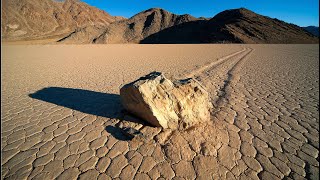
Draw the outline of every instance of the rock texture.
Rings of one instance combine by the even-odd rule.
[[[238,9],[232,9],[221,12],[209,20],[203,19],[198,19],[200,20],[185,23],[165,29],[149,36],[141,41],[141,43],[164,43],[162,44],[171,43],[243,43],[247,44],[256,43],[265,43],[269,44],[274,43],[318,43],[319,39],[302,28],[296,25],[292,24],[276,19],[261,15],[244,8],[240,8]]]
[[[233,9],[224,11],[218,14],[211,19],[208,23],[209,29],[208,33],[209,42],[227,42],[248,43],[246,44],[255,43],[316,43],[320,40],[306,31],[302,28],[296,25],[285,22],[275,18],[272,18],[258,14],[249,10],[245,8],[240,8],[238,9]]]
[[[103,11],[77,0],[68,0],[61,2],[50,0],[21,0],[17,1],[2,1],[2,20],[1,25],[3,38],[7,40],[23,40],[42,39],[51,38],[55,36],[63,37],[67,34],[74,32],[78,28],[83,28],[88,26],[101,27],[105,26],[116,20],[123,19],[118,17],[114,17]],[[90,31],[88,31],[89,35]]]
[[[210,120],[210,111],[211,105],[208,92],[200,85],[200,83],[193,79],[177,80],[179,81],[172,82],[166,78],[161,72],[153,72],[131,83],[124,85],[120,90],[120,95],[122,103],[125,109],[142,118],[155,126],[160,126],[164,128],[178,129],[189,127],[200,122],[205,122]]]
[[[246,179],[302,179],[319,180],[319,45],[245,45],[234,44],[230,45],[160,45],[144,46],[128,45],[94,46],[89,45],[77,46],[3,46],[2,62],[1,127],[1,179],[115,179],[119,180],[140,179],[191,179]],[[204,85],[210,94],[215,108],[211,117],[212,121],[198,125],[183,131],[152,127],[123,115],[119,94],[119,84],[134,81],[133,77],[140,77],[142,72],[146,74],[153,69],[159,69],[168,76],[178,77],[186,74],[195,74],[196,79]],[[129,141],[123,133],[123,127],[129,126],[137,130],[145,135],[146,141],[136,137]],[[49,85],[56,85],[60,88],[43,88]]]
[[[152,8],[145,11],[141,12],[126,20],[116,22],[107,27],[105,32],[101,36],[97,37],[96,43],[138,43],[145,38],[151,35],[170,27],[184,23],[197,20],[198,19],[188,14],[182,15],[177,15],[169,12],[163,9],[157,8]]]
[[[212,18],[196,18],[188,14],[178,15],[159,8],[152,8],[141,12],[128,19],[118,16],[112,16],[105,12],[80,1],[76,0],[67,0],[62,2],[50,0],[36,1],[38,0],[21,0],[17,1],[4,1],[2,5],[2,21],[1,25],[2,31],[2,38],[7,41],[24,40],[44,40],[43,43],[53,42],[79,44],[96,43],[100,44],[133,43],[143,43],[147,44],[164,43],[244,43],[248,44],[255,43],[280,43],[284,44],[293,43],[318,43],[317,29],[312,27],[303,28],[277,19],[261,15],[244,8],[226,10],[216,15]]]

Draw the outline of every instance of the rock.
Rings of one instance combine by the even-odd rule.
[[[142,135],[144,134],[139,131],[133,128],[129,127],[125,127],[123,128],[122,129],[122,133],[127,136],[131,139],[132,139],[137,136],[144,136]]]
[[[161,72],[153,72],[143,77],[142,77],[135,81],[125,85],[120,90],[121,102],[126,110],[155,126],[173,129],[186,128],[200,122],[205,122],[210,120],[210,110],[212,106],[209,99],[209,94],[199,82],[191,78],[172,82],[166,78]]]

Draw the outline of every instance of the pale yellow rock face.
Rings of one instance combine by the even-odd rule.
[[[200,122],[205,122],[210,120],[210,110],[212,107],[208,93],[202,85],[194,79],[191,78],[172,82],[159,72],[153,72],[143,77],[142,77],[135,81],[125,85],[120,90],[121,101],[125,109],[155,126],[160,126],[164,128],[177,129],[186,128],[191,126]]]

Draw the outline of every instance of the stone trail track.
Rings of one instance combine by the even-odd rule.
[[[307,47],[304,53],[296,51],[300,46],[277,48],[273,46],[247,45],[241,50],[215,60],[211,63],[187,73],[182,77],[194,77],[202,83],[211,94],[214,109],[211,122],[207,124],[201,124],[183,131],[174,131],[151,127],[137,119],[119,111],[110,119],[100,116],[85,113],[72,109],[36,100],[30,101],[26,98],[19,101],[28,109],[6,109],[6,104],[1,104],[4,111],[1,117],[2,127],[2,162],[2,179],[9,179],[178,179],[295,179],[319,179],[319,74],[318,62],[319,55],[314,49]],[[145,139],[138,138],[131,140],[127,140],[119,128],[128,126],[134,127],[144,133]]]

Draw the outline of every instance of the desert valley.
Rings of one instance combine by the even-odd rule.
[[[319,46],[318,29],[312,27],[304,28],[276,19],[261,15],[244,8],[226,10],[210,18],[196,17],[187,14],[178,15],[159,8],[152,8],[139,13],[130,18],[114,16],[80,1],[70,0],[62,1],[42,0],[2,1],[1,112],[1,169],[2,179],[188,179],[319,179]],[[193,78],[203,86],[209,94],[212,109],[209,121],[183,129],[175,129],[155,127],[124,109],[120,96],[120,87],[154,71],[162,72],[169,80]],[[131,128],[143,135],[129,138],[124,133],[123,128]]]

